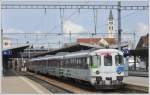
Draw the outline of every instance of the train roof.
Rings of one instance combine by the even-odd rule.
[[[52,56],[46,56],[35,58],[31,59],[31,61],[46,60],[55,59],[63,59],[63,56],[54,56],[50,55]]]
[[[115,49],[90,49],[92,50],[87,50],[75,52],[64,55],[64,58],[69,58],[76,57],[76,58],[80,57],[84,57],[95,54],[95,52],[116,52],[120,54],[122,54],[122,51]]]
[[[117,52],[121,54],[122,54],[122,52],[116,49],[92,49],[90,50],[84,50],[76,52],[68,53],[60,53],[53,55],[43,56],[45,57],[34,58],[32,59],[33,61],[38,60],[47,60],[56,59],[60,59],[67,58],[65,59],[69,58],[73,58],[76,57],[76,58],[89,56],[90,54],[94,54],[96,52],[105,52],[105,51],[109,52],[107,51],[112,52]]]

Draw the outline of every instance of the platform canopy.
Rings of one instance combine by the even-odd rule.
[[[37,55],[31,57],[38,57],[48,55],[53,55],[60,52],[75,52],[83,50],[96,49],[102,49],[107,48],[99,45],[94,44],[82,43],[75,43],[70,45],[69,45],[62,48],[57,49],[50,51],[46,53],[44,53]],[[118,46],[116,44],[115,46],[107,47],[108,48],[112,48],[117,49]],[[122,47],[126,46],[124,45],[120,46]]]
[[[25,46],[13,47],[15,48],[4,49],[3,52],[3,57],[6,58],[20,58],[21,56],[21,54],[20,53],[24,51],[24,49],[28,48],[30,46],[28,45],[23,45]]]
[[[148,56],[148,52],[149,52],[148,48],[142,48],[140,49],[130,50],[130,55],[133,56]]]
[[[94,45],[83,43],[74,43],[74,44],[66,46],[67,47],[60,48],[55,50],[49,51],[49,52],[38,55],[32,57],[36,57],[48,55],[53,55],[60,52],[74,52],[83,50],[87,50],[95,48],[96,49],[101,48],[105,48],[103,47],[98,45]]]

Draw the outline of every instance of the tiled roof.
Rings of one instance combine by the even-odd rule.
[[[77,41],[79,43],[84,43],[97,44],[102,38],[78,38]],[[109,45],[113,45],[117,44],[117,42],[115,38],[103,38],[103,39],[107,41],[108,44],[109,42]]]
[[[138,43],[136,48],[145,48],[146,47],[147,49],[148,45],[149,34],[146,35],[141,37]]]

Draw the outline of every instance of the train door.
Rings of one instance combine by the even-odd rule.
[[[116,71],[119,75],[123,75],[120,73],[124,73],[125,74],[126,67],[125,64],[125,60],[123,56],[118,54],[116,54],[115,57]],[[127,73],[127,72],[126,71],[126,73]]]
[[[116,72],[115,65],[115,64],[114,60],[115,62],[113,54],[103,54],[105,55],[101,55],[102,61],[101,69],[103,73],[108,74],[112,74],[112,73]]]

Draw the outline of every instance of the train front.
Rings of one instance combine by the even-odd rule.
[[[125,72],[126,65],[124,64],[125,62],[125,58],[124,60],[123,54],[122,52],[115,49],[100,49],[102,50],[98,50],[92,53],[91,54],[90,59],[89,57],[90,71],[90,77],[91,81],[90,79],[92,85],[96,87],[96,89],[114,89],[119,88],[124,85],[122,83],[126,70]]]

